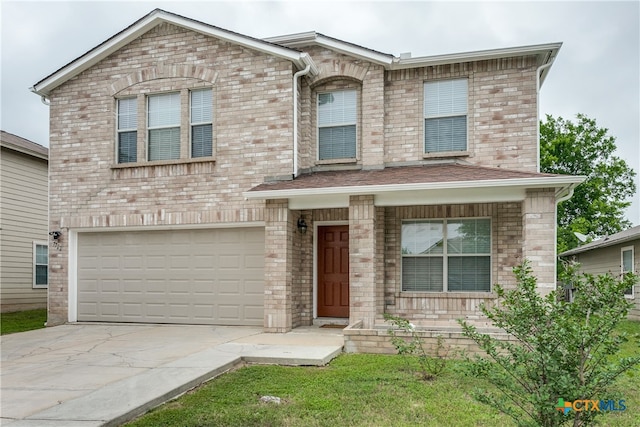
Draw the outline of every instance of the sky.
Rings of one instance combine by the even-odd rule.
[[[640,1],[504,1],[500,2],[422,1],[393,2],[371,1],[342,2],[314,1],[271,2],[265,1],[108,1],[0,1],[1,45],[0,89],[1,99],[0,124],[2,129],[48,147],[48,107],[28,89],[42,79],[125,28],[154,9],[158,8],[253,37],[260,38],[315,30],[320,33],[396,56],[409,51],[413,57],[559,42],[563,45],[542,88],[540,96],[540,118],[548,114],[574,120],[577,113],[586,114],[617,139],[617,154],[640,174]],[[636,177],[638,190],[625,216],[635,225],[640,225],[640,177]]]

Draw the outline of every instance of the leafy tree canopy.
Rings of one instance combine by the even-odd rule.
[[[583,175],[588,178],[575,189],[574,195],[569,199],[559,204],[557,217],[558,229],[558,253],[577,247],[580,243],[573,232],[578,232],[593,238],[598,236],[614,234],[631,226],[630,222],[624,218],[624,210],[631,204],[630,200],[637,190],[634,180],[636,173],[623,159],[614,155],[616,147],[616,138],[608,134],[608,129],[598,127],[595,120],[578,113],[575,122],[546,115],[546,121],[540,122],[540,150],[541,172],[559,174]]]

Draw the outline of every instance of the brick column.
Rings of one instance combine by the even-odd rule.
[[[374,196],[351,196],[349,207],[349,248],[350,311],[350,323],[363,320],[363,328],[368,329],[373,327],[376,314],[376,278],[377,274],[376,267],[377,240],[376,235],[376,209],[374,205]]]
[[[292,216],[288,208],[288,200],[267,200],[265,210],[265,260],[264,273],[265,279],[264,288],[264,332],[286,332],[292,330],[292,256],[293,252],[292,243],[294,228]]]
[[[556,247],[556,216],[555,193],[554,189],[529,189],[526,193],[522,211],[523,243],[522,254],[524,259],[528,259],[538,282],[539,293],[545,295],[554,290],[556,285],[556,271],[555,267]]]

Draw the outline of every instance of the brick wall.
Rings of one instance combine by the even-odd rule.
[[[475,292],[457,293],[419,293],[401,292],[401,234],[402,220],[415,219],[437,219],[487,217],[491,218],[492,236],[492,272],[491,283],[498,283],[508,288],[515,285],[512,268],[521,262],[522,249],[522,225],[521,202],[430,206],[389,207],[385,209],[385,260],[384,312],[401,317],[410,318],[416,325],[457,327],[456,319],[465,318],[480,326],[488,326],[485,320],[479,310],[480,303],[491,304],[495,297],[491,292],[486,294]],[[378,312],[377,324],[382,322],[382,312]]]
[[[423,85],[425,81],[443,79],[468,78],[468,115],[468,155],[461,157],[477,165],[508,168],[535,172],[537,168],[537,148],[536,63],[533,57],[484,61],[393,71],[387,73],[385,84],[385,163],[417,162],[429,157],[423,155],[424,147]]]
[[[163,24],[140,37],[101,62],[60,86],[51,94],[50,177],[50,229],[63,229],[62,250],[51,253],[49,300],[49,324],[67,321],[68,228],[177,225],[256,221],[264,221],[264,202],[246,201],[241,193],[261,183],[265,177],[292,174],[292,63],[169,25]],[[143,113],[138,116],[138,141],[140,160],[137,164],[117,165],[115,157],[116,125],[116,97],[135,95],[144,108],[144,94],[168,91],[182,91],[199,87],[212,87],[214,100],[214,158],[171,160],[160,164],[145,163],[146,119]],[[183,148],[189,145],[183,130]]]

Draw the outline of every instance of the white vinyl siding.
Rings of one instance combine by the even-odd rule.
[[[357,125],[357,90],[346,90],[318,94],[318,113],[317,117],[318,123],[318,160],[346,159],[356,159]]]
[[[180,93],[172,93],[156,95],[152,95],[148,97],[148,161],[180,159]]]
[[[48,244],[43,242],[33,242],[33,288],[48,287]]]
[[[629,272],[633,273],[635,272],[634,267],[634,248],[635,247],[631,246],[621,248],[621,272],[624,274]],[[633,298],[634,294],[633,290],[633,286],[624,291],[626,296]]]
[[[191,91],[190,96],[190,114],[191,136],[191,157],[212,157],[212,143],[213,137],[212,122],[213,118],[212,99],[212,90],[209,89]]]
[[[467,103],[468,83],[466,79],[425,82],[424,87],[424,147],[426,153],[467,151]]]
[[[402,292],[489,292],[491,280],[491,232],[490,219],[484,218],[437,220],[425,220],[405,221],[402,225]]]
[[[137,161],[137,98],[127,98],[125,99],[118,99],[117,104],[117,163],[129,163]]]

